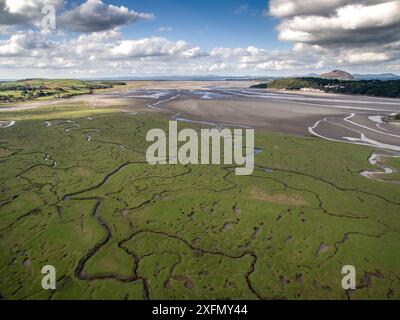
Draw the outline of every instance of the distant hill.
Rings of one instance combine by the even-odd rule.
[[[334,71],[320,75],[315,73],[312,73],[300,75],[294,75],[287,77],[282,78],[311,78],[309,77],[316,78],[334,79],[343,80],[378,80],[385,81],[396,80],[400,80],[400,75],[392,73],[370,74],[351,74],[345,71],[335,70]]]
[[[359,80],[384,80],[382,81],[389,80],[399,80],[400,78],[400,76],[392,73],[384,73],[380,74],[354,74],[353,77]]]
[[[68,79],[51,80],[49,79],[27,79],[10,82],[4,82],[0,83],[0,103],[19,102],[40,99],[63,98],[68,98],[73,96],[92,93],[95,89],[107,89],[117,85],[125,85],[125,83],[120,81],[87,81]]]
[[[388,80],[384,81],[378,80],[351,80],[331,79],[307,77],[309,78],[287,78],[268,82],[252,86],[253,88],[266,89],[297,90],[311,89],[331,93],[349,94],[358,95],[364,95],[380,97],[400,98],[400,80]]]
[[[330,79],[349,80],[350,80],[354,79],[353,75],[345,71],[339,70],[333,70],[332,72],[326,73],[320,75],[321,78]]]

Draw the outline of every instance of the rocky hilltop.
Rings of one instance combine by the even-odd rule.
[[[353,75],[345,71],[337,70],[333,70],[333,71],[323,74],[320,75],[321,78],[331,79],[350,80],[354,79]]]

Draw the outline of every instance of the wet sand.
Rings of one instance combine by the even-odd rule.
[[[91,95],[79,96],[69,99],[35,102],[0,108],[0,111],[8,111],[23,110],[56,104],[84,102],[93,108],[114,107],[127,112],[160,112],[180,121],[199,123],[203,125],[232,125],[263,129],[275,132],[318,137],[323,139],[370,146],[400,152],[400,125],[382,122],[381,118],[400,112],[400,99],[391,99],[360,96],[340,95],[310,92],[293,92],[248,88],[255,82],[245,81],[129,81],[127,85],[99,91]]]

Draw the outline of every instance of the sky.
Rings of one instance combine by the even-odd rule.
[[[79,78],[213,75],[228,76],[282,76],[321,73],[335,69],[345,70],[354,73],[400,73],[400,0],[217,0],[132,0],[82,0],[78,1],[50,0],[0,0],[0,79],[12,79],[36,77],[62,78]]]

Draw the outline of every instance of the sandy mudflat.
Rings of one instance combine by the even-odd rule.
[[[111,89],[96,91],[96,94],[79,96],[69,99],[33,102],[0,108],[0,111],[8,111],[23,110],[52,105],[56,108],[61,102],[71,104],[82,102],[93,108],[110,107],[130,112],[159,112],[173,119],[185,122],[195,122],[206,125],[235,125],[263,129],[275,132],[311,136],[332,140],[400,151],[400,130],[398,125],[380,123],[379,118],[400,112],[400,99],[375,98],[371,97],[329,94],[314,92],[293,92],[259,89],[251,89],[252,81],[129,81],[126,86],[117,86]]]
[[[129,90],[152,90],[156,89],[167,90],[194,90],[207,89],[216,87],[227,88],[248,88],[252,85],[259,83],[254,81],[126,81],[127,85],[125,86],[117,86],[113,88],[102,90],[104,92],[123,92]]]
[[[5,104],[0,104],[0,112],[7,112],[28,110],[46,106],[56,106],[60,104],[83,102],[87,103],[92,107],[107,107],[128,106],[136,108],[141,108],[152,100],[136,99],[131,96],[132,92],[137,91],[145,91],[149,90],[153,91],[174,90],[206,90],[214,87],[229,88],[233,87],[238,88],[247,88],[256,82],[248,81],[124,81],[128,84],[124,86],[116,86],[113,88],[102,90],[97,90],[95,94],[77,96],[66,99],[52,99],[40,101],[33,101]]]
[[[236,99],[229,100],[200,100],[190,99],[170,102],[164,106],[168,109],[174,110],[182,113],[190,119],[234,124],[258,128],[264,128],[272,131],[289,133],[302,135],[307,134],[308,124],[318,119],[323,115],[338,115],[342,113],[337,110],[322,109],[318,107],[300,108],[294,108],[289,103],[272,101],[267,104],[263,101],[246,99]]]

